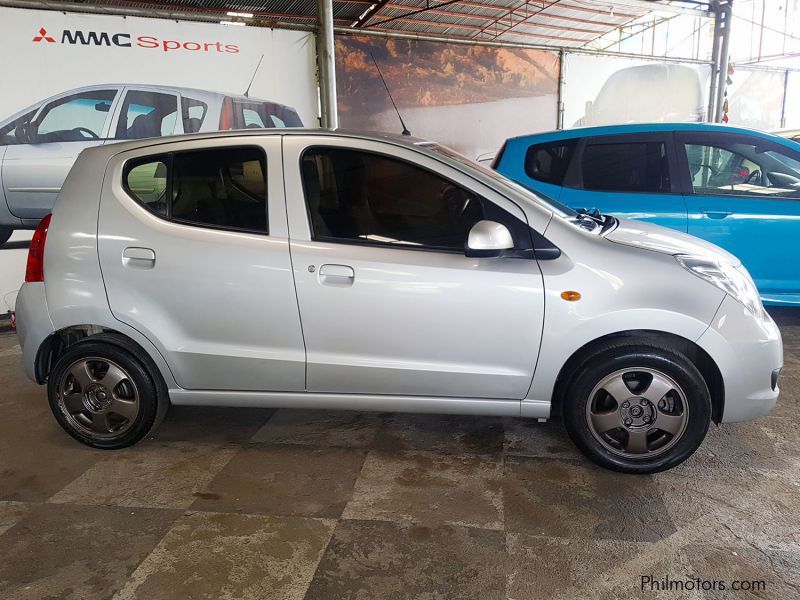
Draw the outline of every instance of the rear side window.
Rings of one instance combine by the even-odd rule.
[[[124,172],[124,186],[128,193],[141,204],[153,212],[173,221],[205,227],[229,229],[268,234],[266,180],[266,159],[261,149],[249,148],[223,148],[174,153],[141,159],[128,163]]]
[[[528,176],[535,180],[556,185],[562,185],[575,147],[575,140],[533,145],[528,149],[525,159],[525,171]]]
[[[197,133],[201,128],[207,113],[207,104],[201,101],[192,98],[182,97],[181,102],[183,127],[185,133]]]
[[[648,142],[616,143],[587,143],[580,161],[582,174],[583,188],[587,190],[603,191],[657,193],[667,193],[671,191],[668,159],[664,142]]]

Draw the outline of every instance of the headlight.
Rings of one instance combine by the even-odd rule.
[[[757,289],[752,279],[744,267],[737,267],[723,260],[717,259],[711,256],[689,255],[675,255],[680,265],[695,275],[709,282],[730,295],[742,304],[755,316],[760,317],[764,316],[764,309]]]

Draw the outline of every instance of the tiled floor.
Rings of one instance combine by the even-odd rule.
[[[670,472],[644,478],[614,474],[591,465],[574,450],[559,423],[542,424],[514,419],[246,409],[174,409],[152,439],[125,451],[103,452],[81,447],[58,428],[48,411],[44,390],[24,379],[13,335],[0,337],[0,599],[65,599],[372,599],[685,598],[800,598],[800,311],[775,311],[784,335],[786,362],[781,403],[769,417],[755,422],[714,428],[694,458]],[[654,579],[765,580],[765,591],[641,591],[643,575]]]

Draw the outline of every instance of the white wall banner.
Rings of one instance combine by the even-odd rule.
[[[707,110],[710,72],[710,65],[669,63],[648,60],[581,54],[567,54],[565,59],[564,108],[564,127],[644,122],[670,122],[703,121]]]
[[[50,96],[81,86],[111,83],[131,83],[188,87],[240,95],[245,91],[263,53],[264,57],[250,91],[250,95],[294,107],[306,125],[317,125],[317,98],[315,74],[315,45],[313,33],[155,19],[0,8],[0,56],[4,56],[4,74],[0,99],[0,121],[30,105]]]

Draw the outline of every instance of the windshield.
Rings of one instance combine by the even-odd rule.
[[[449,148],[438,144],[432,143],[430,144],[425,144],[424,147],[450,159],[460,163],[489,177],[495,181],[524,195],[530,196],[534,196],[537,201],[543,202],[560,215],[564,217],[574,217],[578,213],[571,208],[557,201],[518,183],[508,178],[496,171],[473,161]]]

